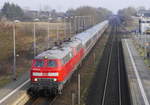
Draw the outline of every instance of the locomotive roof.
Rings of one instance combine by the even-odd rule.
[[[74,47],[78,46],[81,42],[82,41],[76,38],[73,38],[69,41],[64,43],[63,46],[66,47],[64,46],[70,47]]]
[[[53,48],[44,52],[43,52],[35,57],[35,59],[45,59],[43,58],[52,59],[61,59],[66,56],[70,51],[71,53],[71,48],[67,47],[53,47]]]
[[[92,38],[93,36],[94,35],[100,30],[107,24],[108,24],[108,21],[103,21],[105,22],[100,23],[93,27],[83,32],[76,35],[75,38],[77,38],[81,40],[82,40],[82,44],[85,44],[88,40]]]
[[[53,47],[53,48],[44,52],[43,52],[35,57],[35,59],[45,59],[43,58],[52,59],[61,59],[67,55],[68,53],[72,51],[71,47],[75,47],[79,45],[81,42],[80,40],[73,38],[69,41],[65,42],[60,46],[58,47]]]

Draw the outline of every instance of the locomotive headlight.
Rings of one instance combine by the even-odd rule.
[[[34,80],[35,82],[39,80],[37,79],[36,77]]]
[[[57,81],[56,77],[55,79],[54,77],[54,81]]]
[[[59,76],[59,73],[57,72],[55,73],[48,73],[48,76]]]
[[[31,74],[34,76],[42,76],[42,73],[34,72]]]

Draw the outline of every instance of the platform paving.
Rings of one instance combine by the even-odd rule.
[[[9,83],[5,86],[1,88],[0,89],[0,105],[10,105],[10,103],[14,103],[12,102],[21,96],[21,95],[25,93],[27,88],[28,88],[29,84],[29,72],[27,72],[22,75],[23,76],[18,77],[16,81],[13,81]]]
[[[150,71],[147,66],[148,65],[144,64],[144,60],[143,57],[140,56],[134,45],[132,40],[130,39],[123,39],[122,42],[124,53],[125,62],[127,73],[127,74],[129,85],[131,96],[132,104],[135,105],[150,105]]]

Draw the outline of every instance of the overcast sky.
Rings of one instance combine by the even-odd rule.
[[[118,9],[124,8],[130,6],[137,7],[141,6],[145,6],[146,8],[150,8],[150,0],[0,0],[0,7],[2,7],[5,1],[6,3],[7,1],[15,3],[19,5],[23,8],[34,9],[49,9],[47,8],[55,9],[59,11],[65,11],[69,8],[76,8],[80,6],[88,5],[90,6],[99,7],[99,6],[107,8],[115,13],[119,10]]]

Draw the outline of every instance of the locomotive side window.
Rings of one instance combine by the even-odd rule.
[[[48,60],[48,67],[56,67],[57,66],[56,61],[54,61],[50,60],[49,62]]]
[[[43,67],[44,65],[44,61],[38,60],[37,60],[34,66],[37,67]]]
[[[63,64],[65,64],[71,59],[73,55],[70,53],[68,53],[63,59]]]

